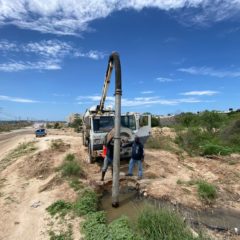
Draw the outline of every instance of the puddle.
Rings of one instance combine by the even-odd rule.
[[[111,203],[112,203],[111,194],[112,193],[108,192],[104,193],[101,202],[101,209],[106,211],[107,218],[109,222],[123,215],[127,216],[131,220],[136,220],[139,213],[147,203],[157,208],[167,208],[172,210],[177,211],[183,216],[190,225],[204,225],[209,228],[217,230],[222,231],[234,230],[235,228],[240,229],[240,212],[227,209],[214,209],[198,211],[193,209],[178,205],[174,205],[168,201],[159,200],[150,198],[145,198],[139,195],[135,189],[126,187],[120,189],[120,208],[112,208]]]

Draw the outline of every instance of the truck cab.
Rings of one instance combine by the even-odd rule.
[[[103,114],[99,114],[87,111],[83,118],[83,131],[82,135],[83,143],[88,148],[89,160],[90,163],[94,162],[96,158],[102,156],[103,146],[105,142],[106,135],[113,130],[114,126],[114,111],[107,111]],[[121,129],[120,134],[122,143],[126,143],[134,140],[134,137],[137,135],[140,139],[140,141],[144,144],[150,135],[151,131],[151,115],[141,115],[137,113],[127,113],[121,115]],[[120,152],[121,158],[129,158],[131,155],[131,148],[121,148]]]

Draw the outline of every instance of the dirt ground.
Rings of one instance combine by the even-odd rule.
[[[15,239],[24,240],[38,240],[49,239],[48,231],[51,224],[51,218],[45,209],[51,204],[57,200],[62,199],[72,201],[76,198],[75,193],[66,182],[60,180],[56,181],[56,172],[54,168],[60,165],[64,157],[67,152],[76,152],[80,145],[79,136],[73,133],[68,133],[61,131],[56,131],[52,130],[45,138],[35,138],[34,135],[25,135],[20,139],[12,139],[9,143],[9,149],[15,148],[19,142],[34,141],[37,149],[34,153],[20,158],[15,161],[0,173],[0,207],[1,211],[0,224],[0,240],[11,240]],[[62,139],[66,144],[70,144],[68,149],[57,151],[53,151],[49,150],[52,139]],[[80,239],[78,219],[73,225],[73,229],[74,239]]]
[[[48,231],[53,224],[50,216],[45,209],[55,201],[61,199],[72,201],[76,198],[76,194],[65,181],[56,177],[56,168],[61,164],[64,157],[67,153],[75,153],[84,168],[88,178],[87,182],[92,185],[102,184],[99,182],[100,176],[101,164],[87,164],[87,150],[82,146],[81,139],[81,135],[68,130],[51,130],[47,136],[42,138],[36,138],[32,135],[27,134],[16,138],[11,139],[8,143],[8,148],[1,148],[0,153],[0,161],[7,155],[9,151],[17,146],[19,142],[28,141],[34,141],[37,150],[12,162],[9,166],[0,173],[0,207],[1,211],[0,224],[0,240],[11,240],[15,239],[26,240],[44,240],[49,239]],[[228,208],[236,211],[240,210],[240,155],[232,155],[228,157],[217,157],[212,159],[199,157],[192,158],[185,155],[179,155],[161,150],[147,150],[145,151],[144,174],[144,178],[138,182],[145,195],[160,199],[168,200],[174,204],[181,204],[195,209],[214,208]],[[191,180],[198,180],[203,179],[216,185],[218,193],[217,200],[209,206],[204,203],[198,198],[196,185],[184,184]],[[67,146],[66,148],[58,150],[50,150],[50,142],[55,139],[62,139]],[[79,225],[80,219],[70,220],[73,224],[73,239],[80,239]],[[174,137],[174,133],[170,130],[165,128],[160,131],[153,131],[155,134]],[[127,162],[121,163],[121,177],[127,172]],[[215,239],[240,239],[238,236],[231,236],[221,235]],[[108,171],[106,178],[107,181],[111,179],[111,171]]]

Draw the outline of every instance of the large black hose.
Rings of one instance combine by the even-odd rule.
[[[115,94],[118,93],[118,94],[122,94],[122,88],[121,71],[121,67],[119,55],[117,52],[113,52],[109,57],[108,66],[106,74],[108,74],[108,70],[110,66],[110,63],[114,66],[115,70]]]

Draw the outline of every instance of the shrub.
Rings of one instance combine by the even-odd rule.
[[[98,199],[96,193],[92,190],[86,190],[81,194],[79,194],[78,198],[74,205],[74,212],[79,216],[85,215],[89,213],[96,212],[98,207]]]
[[[130,224],[128,218],[124,216],[121,217],[115,220],[109,224],[109,231],[110,239],[119,240],[136,240],[137,238],[136,233],[135,235],[130,226]]]
[[[173,240],[193,240],[194,238],[179,215],[175,213],[165,209],[161,209],[157,210],[153,208],[147,207],[143,211],[139,216],[137,226],[140,233],[143,239],[160,240],[166,240],[164,239]]]
[[[108,234],[108,229],[106,223],[106,216],[104,212],[102,211],[93,213],[87,215],[85,221],[81,224],[81,228],[85,236],[85,238],[83,239],[90,240],[96,240],[96,239],[100,240],[104,240],[108,239],[109,233]]]
[[[76,159],[74,154],[68,154],[65,158],[63,163],[60,167],[59,169],[61,170],[62,176],[68,177],[79,176],[79,177],[84,175],[84,173],[80,165]]]
[[[147,141],[145,145],[146,148],[153,149],[160,149],[168,151],[176,151],[176,149],[171,145],[173,145],[172,140],[169,136],[155,136],[157,137],[151,136]]]
[[[215,199],[216,199],[217,195],[217,191],[215,186],[211,184],[206,182],[207,181],[200,181],[197,183],[198,187],[198,194],[200,198],[201,199],[210,203],[211,202]]]
[[[213,129],[217,129],[221,127],[227,120],[227,116],[223,113],[221,113],[214,111],[205,111],[200,114],[200,119],[201,125],[202,127],[207,129],[208,131],[212,131]]]
[[[201,146],[210,142],[212,142],[217,141],[212,133],[205,131],[199,128],[189,128],[189,129],[185,131],[179,132],[175,140],[176,143],[191,155],[194,154],[199,155],[201,152]]]
[[[75,160],[75,155],[70,153],[68,154],[67,154],[64,160],[67,161],[71,161]]]
[[[59,200],[57,201],[52,204],[46,209],[50,214],[50,215],[55,216],[53,215],[60,214],[61,216],[65,216],[72,208],[72,204],[64,201],[65,200]]]
[[[106,220],[106,216],[104,212],[102,211],[101,211],[99,212],[92,213],[87,215],[85,220],[81,226],[81,228],[85,236],[85,238],[83,239],[90,240],[105,240],[109,239],[116,240],[136,240],[141,239],[134,233],[129,224],[129,221],[127,217],[121,217],[115,220],[107,226]]]
[[[202,146],[202,155],[221,155],[225,156],[231,154],[234,150],[228,147],[221,146],[216,144],[209,143]]]
[[[199,118],[196,114],[189,112],[185,113],[182,113],[176,116],[176,119],[177,123],[185,127],[195,126],[199,125]]]
[[[221,139],[225,144],[233,146],[240,146],[240,121],[239,119],[232,122],[226,127],[221,131],[220,136]]]
[[[61,150],[64,146],[64,142],[60,139],[55,139],[57,140],[52,140],[51,145],[51,149],[54,150]]]

